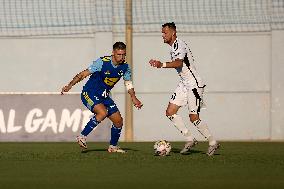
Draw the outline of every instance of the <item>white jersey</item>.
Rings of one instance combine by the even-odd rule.
[[[177,59],[182,59],[183,61],[183,66],[180,68],[176,68],[177,71],[181,79],[181,81],[185,87],[193,89],[194,88],[201,88],[205,87],[205,86],[202,80],[197,72],[195,67],[194,64],[194,59],[191,51],[185,42],[177,38],[176,38],[175,42],[172,44],[170,52],[172,62],[173,61]]]

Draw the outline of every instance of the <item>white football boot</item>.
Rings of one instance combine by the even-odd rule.
[[[87,149],[86,138],[88,137],[84,136],[77,136],[76,138],[77,142],[82,149]]]
[[[108,152],[113,153],[126,153],[126,151],[122,149],[118,146],[109,145]]]
[[[215,155],[213,154],[217,151],[216,150],[220,148],[220,144],[218,142],[214,145],[212,145],[208,147],[208,150],[207,155],[210,156]]]
[[[198,142],[194,137],[193,141],[190,141],[185,144],[184,147],[180,152],[182,154],[184,154],[190,151],[194,146],[198,144]]]

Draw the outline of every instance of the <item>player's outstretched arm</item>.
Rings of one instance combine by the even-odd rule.
[[[182,67],[183,63],[183,60],[181,59],[177,59],[171,62],[167,62],[163,63],[158,60],[151,59],[149,62],[150,66],[158,68],[177,68]]]
[[[70,81],[68,85],[64,86],[61,91],[61,95],[62,95],[66,92],[67,92],[77,83],[81,81],[85,78],[91,74],[91,72],[87,69],[79,73]]]

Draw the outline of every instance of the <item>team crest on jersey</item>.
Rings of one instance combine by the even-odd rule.
[[[123,70],[120,70],[118,73],[119,76],[123,76]]]
[[[110,71],[108,70],[104,73],[107,75],[111,74],[110,73]]]
[[[171,59],[173,59],[173,54],[175,53],[171,52],[170,53]]]

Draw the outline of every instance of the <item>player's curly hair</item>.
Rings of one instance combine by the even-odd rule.
[[[113,46],[113,50],[117,49],[121,50],[125,50],[126,49],[126,45],[122,42],[116,42]]]
[[[164,27],[168,27],[172,29],[176,30],[176,26],[174,22],[168,22],[170,23],[165,23],[161,26],[164,28]]]

